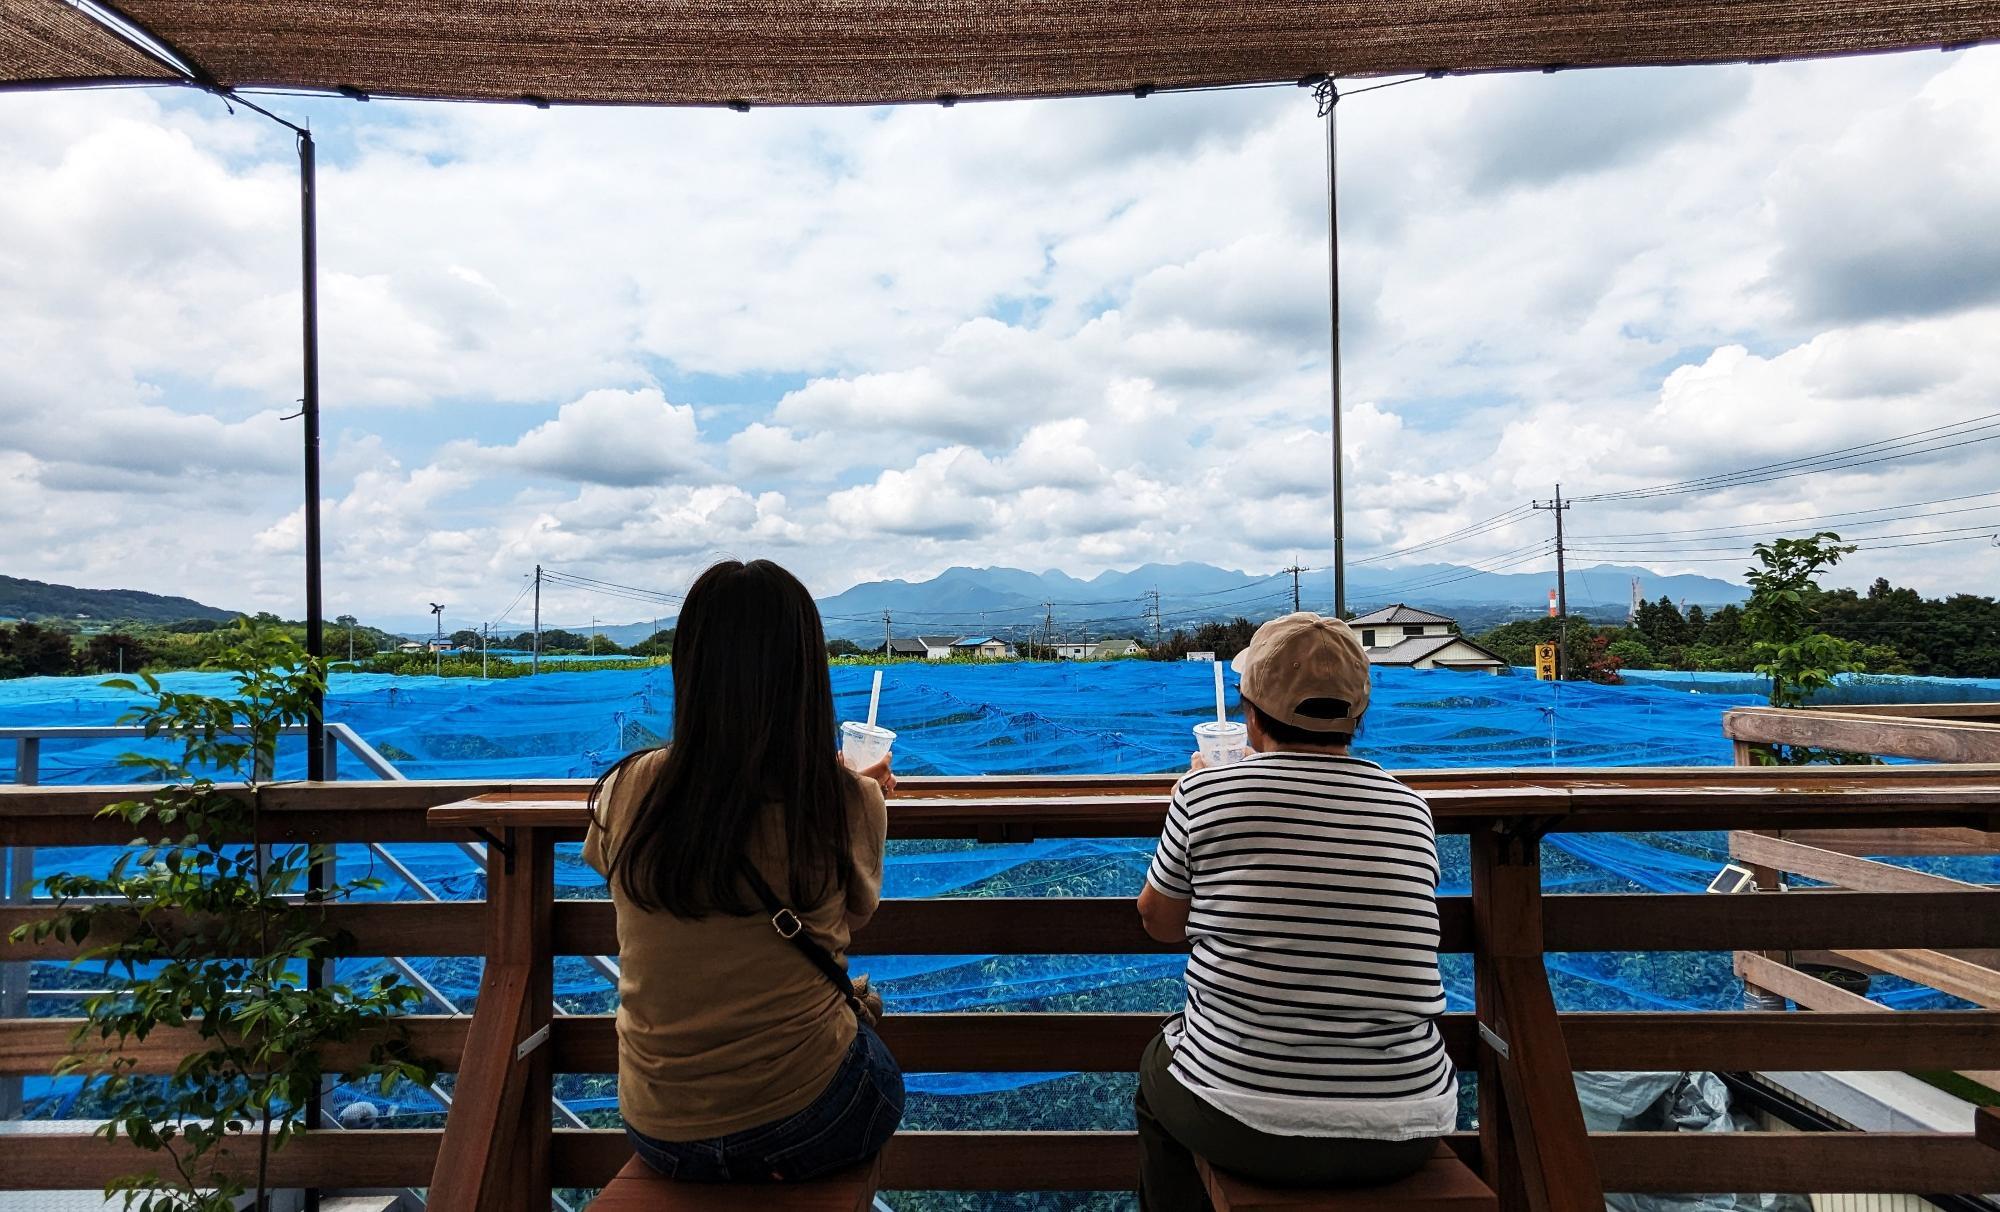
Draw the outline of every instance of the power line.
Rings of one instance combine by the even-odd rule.
[[[1651,554],[1676,555],[1683,552],[1694,553],[1739,552],[1745,549],[1739,545],[1700,547],[1696,546],[1634,546],[1576,545],[1575,550],[1596,554],[1641,555]],[[1994,533],[1996,523],[1990,521],[1983,524],[1861,536],[1854,541],[1873,543],[1877,540],[1931,537],[1955,534],[1989,535]],[[1748,536],[1731,536],[1753,541],[1762,537],[1783,537],[1746,535]],[[1694,540],[1698,542],[1707,542],[1711,540]]]
[[[1358,560],[1348,560],[1348,564],[1379,564],[1384,561],[1454,544],[1507,528],[1534,516],[1534,507],[1521,505],[1505,512],[1466,525],[1440,536],[1370,556],[1363,556]]]
[[[1866,514],[1883,513],[1999,496],[2000,490],[1830,514],[1800,516],[1717,526],[1643,532],[1606,532],[1576,536],[1580,539],[1626,539],[1667,538],[1684,535],[1690,536],[1729,537],[1718,532],[1749,530],[1800,523],[1825,523],[1849,526],[1868,526],[1923,517],[1934,517],[1996,509],[2000,509],[2000,503],[1921,513],[1906,514],[1867,521],[1859,520],[1843,523],[1840,519],[1857,518]]]
[[[1825,471],[1841,470],[1941,452],[2000,437],[2000,412],[1822,453],[1702,477],[1643,488],[1601,493],[1572,498],[1579,502],[1632,500],[1741,487]]]
[[[1864,552],[1992,539],[1996,544],[2000,544],[2000,532],[1982,529],[1979,533],[1892,543],[1859,543],[1855,545],[1856,552]],[[1741,548],[1735,556],[1710,556],[1682,557],[1677,555],[1667,562],[1677,564],[1734,563],[1751,558],[1751,552]]]

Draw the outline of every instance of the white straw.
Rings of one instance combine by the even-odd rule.
[[[1218,723],[1227,723],[1224,699],[1224,671],[1222,662],[1218,659],[1214,664],[1216,718]]]
[[[883,672],[879,669],[874,672],[873,681],[866,724],[871,728],[875,728],[882,686]]]

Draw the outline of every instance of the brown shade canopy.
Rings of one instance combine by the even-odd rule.
[[[1956,45],[2000,38],[1999,0],[507,0],[122,0],[119,9],[220,85],[360,90],[364,93],[478,100],[676,104],[847,104],[1076,95],[1292,80],[1320,71],[1345,76],[1737,61]],[[0,0],[0,83],[169,75],[60,0]]]
[[[125,79],[171,80],[177,78],[175,71],[105,30],[99,23],[62,0],[0,0],[0,84],[62,84]]]

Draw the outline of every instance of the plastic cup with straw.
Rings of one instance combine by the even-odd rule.
[[[847,721],[841,725],[841,757],[851,769],[859,771],[873,767],[889,755],[897,733],[877,725],[883,676],[883,671],[874,670],[866,722]]]
[[[1246,724],[1228,721],[1225,702],[1225,678],[1223,664],[1220,660],[1213,662],[1216,720],[1195,725],[1193,729],[1201,763],[1205,767],[1217,767],[1231,764],[1240,760],[1249,753]]]

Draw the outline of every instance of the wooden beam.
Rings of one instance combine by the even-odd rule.
[[[2000,1149],[2000,1107],[1985,1106],[1978,1109],[1975,1119],[1975,1136],[1981,1142],[1996,1149]]]
[[[1521,811],[1550,812],[1571,831],[1693,828],[1932,827],[1992,828],[2000,764],[1951,768],[1825,768],[1817,771],[1752,767],[1618,770],[1469,770],[1400,772],[1432,799],[1441,831],[1467,832]],[[1002,836],[1151,836],[1157,832],[1171,775],[1110,779],[1052,777],[910,780],[910,796],[898,798],[891,811],[891,835],[899,837],[969,837],[998,829]],[[429,810],[482,796],[543,804],[547,811],[533,818],[566,839],[581,835],[587,780],[427,781],[268,785],[259,792],[266,841],[466,841],[469,832],[429,825]],[[136,787],[0,788],[0,845],[118,844],[130,839],[129,826],[94,816],[105,803],[145,789]]]
[[[427,1199],[430,1212],[527,1212],[546,1202],[550,1181],[553,985],[552,931],[554,845],[546,832],[509,830],[492,852],[487,879],[491,909],[485,941],[486,964],[479,997]]]
[[[1548,951],[1751,950],[1858,947],[1982,948],[2000,946],[2000,913],[1994,913],[1990,892],[1883,893],[1832,891],[1824,892],[1722,896],[1702,894],[1556,895],[1543,900]]]
[[[1533,1212],[1602,1212],[1604,1198],[1572,1074],[1573,1069],[1548,982],[1544,953],[1539,835],[1488,831],[1473,835],[1471,847],[1472,899],[1478,945],[1475,955],[1481,1105],[1482,1138],[1483,1178],[1498,1196],[1503,1212],[1525,1207]],[[1491,1097],[1496,1077],[1502,1098]]]
[[[1759,834],[1735,831],[1729,835],[1729,852],[1733,858],[1812,878],[1855,891],[1892,892],[1945,892],[1992,891],[1984,886]]]
[[[1873,716],[1906,717],[1949,722],[1971,722],[2000,721],[2000,703],[1985,702],[1852,704],[1800,707],[1795,710]]]
[[[1736,708],[1724,714],[1724,735],[1732,740],[1754,744],[1802,745],[1865,754],[1954,763],[1988,763],[2000,760],[2000,723],[1934,720],[1828,709],[1815,711],[1775,708]]]
[[[1915,947],[1946,950],[2000,947],[2000,915],[1991,911],[1990,892],[1865,893],[1840,891],[1777,895],[1629,894],[1560,895],[1545,897],[1546,934],[1550,951],[1753,950]],[[854,954],[1153,954],[1185,950],[1145,937],[1130,900],[1123,898],[942,898],[888,901],[855,940]],[[326,909],[327,926],[354,936],[342,954],[425,956],[466,954],[484,927],[486,907],[482,902],[392,902],[337,905]],[[554,903],[552,939],[556,955],[614,954],[617,948],[613,907],[604,900],[563,900]],[[46,908],[0,907],[0,961],[73,959],[80,948],[57,942],[31,944],[6,941],[11,928],[47,916]],[[1444,951],[1463,952],[1472,949],[1471,904],[1465,897],[1443,897],[1438,901]]]
[[[1788,832],[1787,840],[1844,854],[1885,856],[1986,855],[2000,854],[2000,835],[1970,828],[1896,829],[1801,829]]]
[[[1686,1193],[1693,1177],[1716,1189],[1825,1193],[1984,1193],[2000,1189],[2000,1149],[1988,1148],[1971,1134],[1869,1133],[1622,1133],[1591,1135],[1591,1151],[1610,1191]],[[883,1184],[887,1190],[1129,1190],[1137,1162],[1136,1140],[1131,1133],[915,1133],[899,1134],[885,1152]],[[430,1179],[442,1134],[435,1130],[385,1129],[346,1131],[302,1131],[272,1157],[272,1181],[281,1186],[419,1187]],[[84,1133],[28,1134],[7,1137],[7,1166],[0,1170],[0,1190],[67,1190],[95,1187],[147,1164],[152,1156]],[[560,1187],[599,1187],[632,1155],[622,1130],[555,1132],[551,1178]],[[223,1149],[240,1173],[254,1161],[254,1151],[238,1140]],[[1462,1156],[1476,1148],[1471,1137],[1450,1138]]]
[[[1859,1070],[1966,1069],[2000,1056],[2000,1012],[1897,1012],[1770,961],[1761,961],[1783,974],[1819,986],[1839,1002],[1833,1013],[1805,1014],[1742,1012],[1593,1012],[1559,1016],[1571,1063],[1579,1069],[1828,1069]],[[1162,1016],[1144,1013],[1071,1014],[965,1012],[887,1015],[879,1029],[905,1070],[913,1072],[1131,1072]],[[617,1066],[615,1024],[611,1015],[563,1016],[552,1021],[552,1063],[557,1073],[614,1073]],[[45,1075],[70,1048],[68,1039],[78,1019],[0,1020],[0,1074]],[[427,1016],[401,1018],[414,1052],[456,1072],[467,1044],[468,1016]],[[199,1038],[191,1028],[161,1028],[117,1051],[145,1073],[168,1072]],[[1464,1067],[1477,1062],[1473,1016],[1452,1012],[1439,1021],[1449,1054]],[[332,1072],[366,1062],[368,1039],[329,1047],[321,1056]]]
[[[443,1136],[428,1186],[427,1208],[435,1212],[478,1212],[499,1208],[514,1161],[512,1154],[526,1102],[527,1065],[516,1065],[516,1049],[533,1034],[529,964],[488,961],[477,993],[482,1010],[473,1015]],[[546,1120],[546,1100],[537,1111]]]
[[[339,950],[344,955],[446,956],[476,953],[485,927],[488,906],[479,900],[440,902],[360,902],[330,905],[323,912],[328,929],[351,936],[351,943]],[[82,947],[52,940],[37,944],[11,942],[12,929],[51,916],[52,905],[0,907],[0,960],[54,960],[75,958],[80,952],[121,937],[123,930],[114,921],[100,923]],[[187,919],[175,914],[156,914],[152,920],[165,931],[185,930]]]
[[[1870,950],[1834,948],[1835,954],[1989,1008],[2000,1006],[2000,972],[1957,957],[1926,949]]]
[[[1816,1012],[1803,1021],[1857,1021],[1903,1013],[1754,952],[1739,952],[1735,957],[1735,972],[1749,984],[1793,1001],[1798,1007]],[[1984,1068],[2000,1056],[2000,1050],[1975,1041],[1968,1053],[1949,1057],[1934,1055],[1923,1049],[1894,1058],[1896,1063],[1879,1063],[1879,1068],[1900,1071],[1951,1070],[1985,1086],[2000,1089],[2000,1071]],[[1789,1055],[1778,1049],[1767,1053],[1751,1065],[1731,1066],[1719,1063],[1706,1067],[1852,1071],[1878,1068],[1877,1063],[1891,1060],[1880,1049],[1880,1036],[1871,1043],[1857,1047],[1851,1055],[1836,1050],[1831,1055],[1810,1059]],[[1952,1011],[1942,1013],[1948,1021],[1934,1025],[1910,1024],[1926,1031],[1950,1030],[1981,1014]],[[1853,1055],[1868,1056],[1870,1063],[1854,1064]]]

